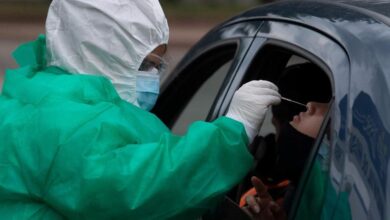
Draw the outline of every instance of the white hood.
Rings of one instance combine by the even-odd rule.
[[[127,87],[134,101],[135,95],[135,76],[134,72],[138,69],[144,58],[159,45],[168,43],[169,31],[166,18],[158,0],[53,0],[50,7],[46,23],[47,59],[48,65],[60,67],[72,73],[102,75],[108,77],[117,89],[121,87]]]

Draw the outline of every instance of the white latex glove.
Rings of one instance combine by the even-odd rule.
[[[263,122],[268,108],[272,105],[279,104],[281,100],[281,96],[278,92],[277,86],[270,82],[262,80],[256,81],[251,81],[241,86],[235,93],[232,100],[228,112],[225,116],[241,122],[244,126],[249,139],[250,144],[258,133]]]

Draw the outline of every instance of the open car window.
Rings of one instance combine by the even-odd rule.
[[[269,192],[274,199],[284,206],[287,212],[296,207],[295,203],[303,202],[305,199],[297,201],[296,197],[307,196],[307,191],[297,193],[298,187],[305,182],[314,171],[304,173],[305,168],[314,161],[318,159],[313,154],[324,151],[328,138],[321,134],[308,145],[310,149],[303,152],[301,146],[295,146],[296,142],[282,142],[281,139],[288,137],[284,135],[289,123],[294,116],[307,110],[304,107],[291,103],[282,100],[281,105],[272,107],[269,111],[258,136],[250,146],[250,150],[255,159],[255,164],[253,169],[248,175],[245,181],[242,182],[238,188],[235,200],[238,202],[241,196],[252,187],[250,180],[250,176],[258,176],[270,188]],[[244,82],[258,79],[269,80],[277,85],[282,96],[306,104],[309,102],[330,103],[333,96],[331,81],[329,71],[315,58],[292,47],[290,48],[271,43],[261,48],[256,56],[253,60],[244,79]],[[320,139],[324,147],[320,152],[317,148]],[[326,127],[327,122],[323,121],[322,127]],[[286,160],[288,156],[297,158]],[[287,166],[299,167],[295,169],[291,169]],[[325,161],[321,164],[328,164],[329,161]],[[286,151],[287,147],[294,150]],[[305,208],[299,207],[300,211]],[[282,155],[288,153],[287,157]],[[296,161],[302,161],[297,164]],[[324,132],[325,128],[320,131]]]

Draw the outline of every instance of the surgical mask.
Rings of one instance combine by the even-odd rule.
[[[136,96],[139,107],[145,110],[150,111],[154,106],[157,100],[159,94],[160,84],[160,76],[158,73],[159,71],[155,68],[154,68],[150,71],[146,72],[142,71],[138,71],[138,73],[136,76]]]

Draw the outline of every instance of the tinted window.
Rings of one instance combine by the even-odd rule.
[[[185,133],[189,125],[193,122],[199,120],[205,121],[211,110],[220,90],[224,84],[223,83],[228,77],[230,68],[233,60],[237,52],[237,47],[236,43],[229,42],[229,43],[219,45],[213,48],[203,51],[200,56],[192,59],[192,60],[187,57],[183,60],[190,60],[187,65],[179,64],[181,69],[175,70],[167,81],[168,87],[164,89],[160,97],[154,110],[156,114],[167,126],[171,128],[172,132],[180,135]]]
[[[330,183],[329,175],[330,155],[330,136],[325,132],[321,134],[319,143],[313,153],[313,157],[308,164],[307,171],[301,181],[301,191],[298,189],[296,196],[299,196],[298,201],[297,213],[296,214],[295,219],[306,219],[310,218],[315,219],[321,219],[322,214],[329,217],[332,215],[333,207],[337,200],[336,194]],[[326,198],[333,200],[328,203],[329,207],[325,208]],[[325,130],[328,130],[329,123]]]
[[[182,62],[189,62],[185,64],[182,63],[178,65],[180,69],[175,70],[166,81],[166,87],[163,85],[161,94],[157,102],[156,107],[152,110],[175,134],[183,134],[190,123],[196,120],[205,120],[213,106],[214,101],[225,81],[230,76],[229,72],[235,56],[237,49],[236,43],[229,42],[229,43],[218,46],[208,50],[202,51],[201,55],[195,58],[188,57],[184,58]]]
[[[222,65],[222,66],[213,73],[211,75],[203,84],[190,100],[174,124],[172,128],[172,132],[176,134],[184,134],[187,129],[189,124],[195,121],[200,120],[205,120],[214,101],[217,96],[218,92],[221,87],[224,80],[228,72],[232,62],[230,60]],[[212,60],[209,61],[212,62]]]
[[[330,130],[331,121],[328,116],[327,124],[319,135],[317,144],[314,146],[312,154],[308,161],[307,166],[299,187],[296,193],[296,211],[294,219],[341,219],[346,220],[351,219],[351,211],[347,192],[338,192],[338,183],[335,183],[330,172],[331,166],[331,156],[332,148],[335,148],[335,144],[332,138],[335,134],[331,134],[331,128]]]

